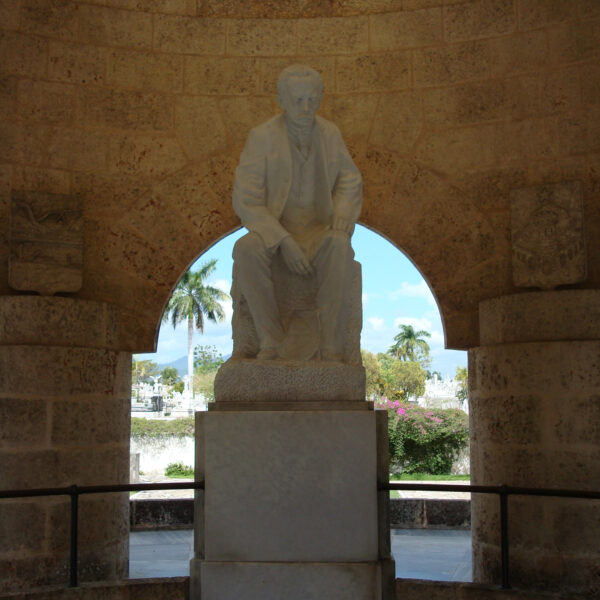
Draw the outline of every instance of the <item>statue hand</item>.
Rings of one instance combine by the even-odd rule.
[[[289,270],[300,275],[307,275],[313,272],[313,269],[311,265],[304,255],[302,251],[291,236],[287,236],[281,242],[280,247],[284,261]]]
[[[338,216],[334,216],[332,228],[334,230],[342,231],[349,234],[352,228],[352,222],[347,219]]]

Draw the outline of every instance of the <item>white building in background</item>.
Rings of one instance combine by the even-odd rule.
[[[463,410],[468,413],[468,401],[461,402],[457,397],[457,393],[460,388],[460,382],[447,376],[443,379],[438,378],[438,376],[434,374],[433,378],[426,381],[425,388],[425,394],[421,397],[417,398],[417,403],[421,406],[428,408],[457,408]]]

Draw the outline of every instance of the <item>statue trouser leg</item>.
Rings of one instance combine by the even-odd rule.
[[[274,252],[267,249],[259,235],[252,232],[237,240],[233,250],[233,256],[236,267],[237,284],[248,305],[258,336],[261,350],[276,349],[282,341],[284,337],[279,310],[276,300],[272,281],[271,264]]]
[[[340,231],[328,231],[323,237],[319,246],[312,260],[316,273],[318,289],[317,296],[317,305],[319,313],[321,344],[321,354],[323,359],[338,360],[342,358],[343,341],[342,322],[341,315],[345,299],[348,293],[350,269],[354,253],[351,247],[349,235]]]

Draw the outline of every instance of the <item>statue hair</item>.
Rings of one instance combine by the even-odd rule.
[[[318,92],[322,97],[323,91],[323,82],[319,73],[314,69],[306,65],[294,64],[283,69],[280,74],[277,83],[277,88],[278,96],[281,97],[287,90],[287,83],[290,77],[299,76],[301,77],[310,75],[316,84]]]

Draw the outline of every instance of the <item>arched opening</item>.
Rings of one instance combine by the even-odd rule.
[[[362,265],[363,287],[363,324],[361,348],[373,356],[388,355],[402,324],[409,326],[416,332],[427,332],[423,337],[429,347],[428,357],[423,357],[423,381],[419,391],[406,397],[415,408],[442,409],[452,406],[460,406],[455,379],[457,368],[466,366],[466,352],[445,349],[443,320],[434,295],[425,279],[410,259],[390,241],[372,229],[358,224],[353,239],[356,258]],[[163,454],[153,449],[140,463],[145,480],[155,480],[192,474],[184,468],[193,466],[193,441],[192,437],[186,442],[179,440],[168,443],[157,442],[156,447],[162,446]],[[183,323],[174,329],[169,322],[160,324],[156,353],[135,356],[134,361],[152,360],[158,367],[158,374],[170,367],[177,369],[179,377],[186,375],[187,326]],[[199,256],[189,268],[196,270],[208,261],[216,260],[216,266],[207,283],[227,292],[231,284],[232,259],[231,254],[234,242],[246,232],[240,229],[222,238]],[[203,335],[196,332],[194,340],[197,358],[203,355],[207,359],[226,360],[231,355],[231,303],[224,303],[226,321],[217,324],[206,321]],[[191,422],[190,410],[206,410],[206,398],[202,389],[196,389],[197,397],[192,405],[166,397],[162,411],[148,411],[145,416],[140,413],[134,417],[150,416],[166,423],[182,418]],[[413,539],[408,550],[402,531],[408,524],[396,523],[395,548],[399,555],[397,575],[403,577],[417,576],[403,565],[409,553],[415,551]],[[148,573],[138,568],[140,544],[132,543],[130,568],[132,578]],[[418,577],[436,579],[444,576],[426,562]],[[186,562],[173,560],[169,567],[172,575],[183,574],[188,567]],[[148,449],[153,444],[141,443],[133,434],[132,451]],[[179,546],[191,543],[191,530],[185,540],[180,533],[173,540]],[[385,400],[390,387],[380,390],[377,401]],[[457,577],[470,578],[464,568]],[[403,502],[397,491],[392,493],[396,501]],[[400,394],[405,391],[399,383],[396,393]],[[464,563],[465,555],[462,551],[461,558]],[[148,466],[152,460],[155,467]]]

